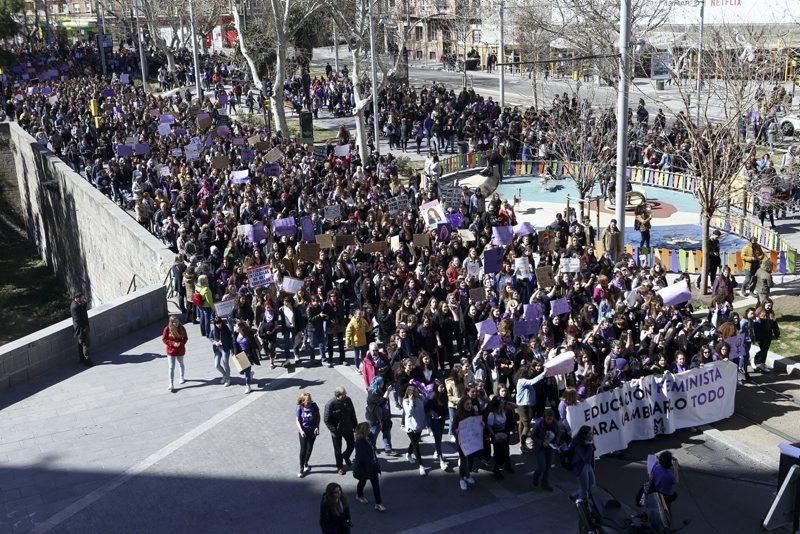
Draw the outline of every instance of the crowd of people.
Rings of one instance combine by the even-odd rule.
[[[383,509],[378,482],[377,437],[381,435],[385,454],[392,454],[392,416],[399,415],[410,443],[405,455],[424,477],[431,466],[449,467],[441,445],[447,430],[459,454],[458,485],[464,491],[474,484],[473,471],[484,460],[498,479],[514,469],[509,459],[512,442],[537,456],[536,484],[547,490],[554,451],[562,450],[562,462],[580,481],[574,496],[585,498],[594,483],[591,427],[569,429],[566,407],[628,380],[654,373],[676,373],[733,356],[726,339],[743,332],[747,345],[759,344],[759,365],[779,331],[767,287],[758,305],[741,316],[726,304],[709,317],[698,318],[690,302],[666,306],[657,291],[673,283],[691,285],[688,274],[669,280],[662,264],[646,265],[625,253],[613,223],[597,238],[589,220],[560,215],[535,227],[519,220],[512,203],[464,187],[457,199],[442,200],[438,179],[402,181],[392,154],[361,159],[346,131],[320,152],[273,132],[227,120],[219,107],[221,92],[193,102],[180,95],[147,95],[129,79],[136,66],[123,60],[106,79],[99,75],[90,47],[20,51],[20,62],[37,72],[57,68],[58,77],[9,76],[3,85],[7,114],[104,192],[121,202],[130,191],[137,219],[176,252],[171,278],[183,316],[171,318],[163,334],[169,364],[169,389],[173,392],[176,363],[183,382],[187,322],[197,322],[225,387],[238,371],[248,393],[253,389],[253,367],[263,363],[349,365],[363,377],[367,405],[357,412],[343,387],[321,414],[308,393],[298,399],[295,419],[300,441],[300,477],[308,474],[314,442],[323,421],[331,433],[340,474],[352,463],[362,501],[365,481],[371,481],[378,509]],[[551,111],[505,109],[469,90],[457,93],[436,85],[419,91],[393,86],[383,94],[383,121],[400,132],[398,141],[436,139],[443,151],[461,142],[511,155],[538,143],[540,158],[569,116],[593,117],[599,132],[613,129],[611,117],[565,96],[557,98]],[[322,507],[323,524],[347,521],[341,488],[329,487]],[[465,455],[459,437],[461,424],[478,416],[486,445]],[[572,372],[534,382],[547,361],[565,352],[574,352],[576,364]],[[346,99],[341,87],[308,81],[316,99],[326,92],[328,104]],[[735,286],[725,270],[715,285],[716,302],[730,304]],[[419,445],[423,432],[431,432],[437,450],[433,463],[422,458]],[[431,221],[417,209],[432,202],[447,210],[447,223]],[[690,124],[679,120],[662,134],[678,139]],[[770,272],[763,253],[749,259],[753,267]],[[233,301],[231,311],[218,315],[218,304]],[[750,371],[746,355],[738,364],[745,377]]]

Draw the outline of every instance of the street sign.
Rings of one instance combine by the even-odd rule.
[[[672,79],[672,54],[668,52],[654,52],[651,57],[651,79],[656,81],[661,80],[663,81]]]

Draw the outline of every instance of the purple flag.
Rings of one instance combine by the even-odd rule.
[[[301,218],[302,234],[302,241],[309,242],[316,242],[313,222],[310,216],[305,216]]]
[[[484,258],[484,271],[487,273],[496,273],[500,271],[502,257],[503,255],[503,249],[498,248],[494,249],[484,250],[483,254]]]
[[[456,212],[447,215],[447,218],[451,226],[456,229],[461,229],[463,222],[463,217],[460,212]]]
[[[500,226],[493,228],[493,237],[492,242],[497,245],[501,246],[505,246],[511,244],[513,240],[513,226]]]

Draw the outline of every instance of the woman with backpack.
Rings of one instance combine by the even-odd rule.
[[[364,496],[364,489],[368,480],[371,484],[375,501],[375,510],[382,512],[387,510],[382,504],[379,479],[381,471],[377,456],[370,437],[370,424],[363,422],[356,425],[355,432],[354,457],[352,466],[353,470],[353,475],[358,481],[356,489],[357,494],[356,500],[363,504],[369,504],[369,502]]]
[[[391,430],[392,424],[389,400],[392,390],[392,385],[386,383],[381,376],[376,376],[370,385],[367,389],[367,394],[365,414],[365,419],[369,424],[372,444],[374,448],[377,440],[378,432],[382,433],[385,454],[391,455],[393,452],[391,441]]]

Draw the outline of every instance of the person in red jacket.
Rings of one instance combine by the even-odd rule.
[[[177,316],[172,316],[169,321],[168,325],[164,328],[162,335],[162,340],[164,344],[169,365],[169,391],[174,393],[174,373],[176,360],[180,367],[180,384],[186,383],[185,376],[185,368],[183,358],[185,354],[185,346],[188,340],[187,331],[181,323]]]

